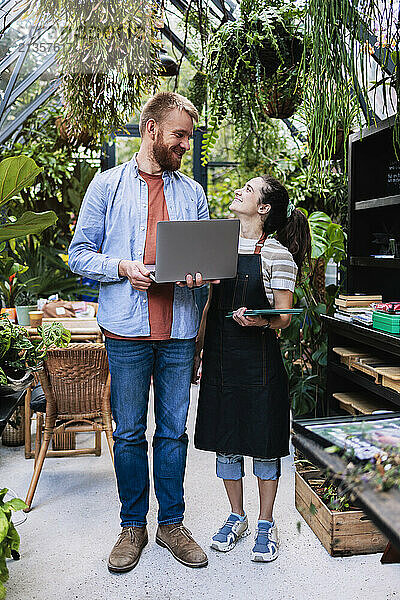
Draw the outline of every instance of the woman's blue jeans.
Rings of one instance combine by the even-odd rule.
[[[186,432],[186,424],[190,395],[190,385],[195,345],[194,340],[137,341],[117,340],[106,337],[106,346],[111,376],[111,408],[116,427],[114,434],[114,458],[118,489],[121,505],[121,526],[145,526],[149,505],[149,472],[146,437],[147,417],[150,383],[153,374],[155,417],[156,427],[153,439],[153,466],[155,493],[159,504],[158,521],[163,524],[182,522],[184,512],[184,500],[183,485],[186,461],[188,438]]]

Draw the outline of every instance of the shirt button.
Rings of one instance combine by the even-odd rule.
[[[147,299],[143,299],[143,303],[146,303],[147,301]]]
[[[143,226],[139,228],[143,231],[144,229],[145,231],[145,227]]]
[[[141,251],[137,251],[136,255],[137,254],[139,256],[142,254]]]
[[[145,207],[146,209],[147,204],[145,203],[143,203],[143,207]]]

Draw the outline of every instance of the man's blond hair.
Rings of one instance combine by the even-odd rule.
[[[200,118],[196,108],[186,97],[174,92],[159,92],[150,98],[145,104],[140,115],[139,128],[140,135],[143,137],[147,122],[151,119],[160,124],[164,121],[168,113],[174,109],[185,110],[196,124]]]

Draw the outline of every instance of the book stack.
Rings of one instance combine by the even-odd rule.
[[[358,322],[367,325],[372,325],[373,308],[370,306],[374,302],[382,302],[382,295],[363,295],[365,294],[348,295],[340,294],[335,300],[336,310],[334,314],[334,317],[347,322]]]

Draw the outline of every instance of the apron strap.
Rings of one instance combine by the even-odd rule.
[[[265,233],[264,232],[256,244],[254,252],[254,254],[260,254],[262,248],[267,237],[267,234]]]

